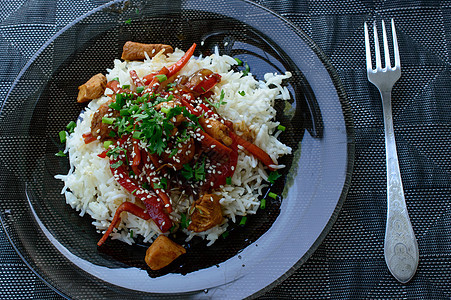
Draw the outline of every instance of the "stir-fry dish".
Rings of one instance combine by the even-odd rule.
[[[124,46],[121,60],[114,60],[114,68],[108,71],[107,75],[97,74],[79,87],[78,103],[89,103],[78,120],[69,124],[66,131],[59,132],[62,142],[66,142],[66,149],[57,154],[64,156],[68,152],[71,166],[68,175],[57,175],[65,184],[63,190],[67,203],[84,215],[86,211],[95,220],[93,224],[103,235],[97,243],[101,247],[111,237],[131,244],[140,235],[145,242],[152,242],[146,254],[145,261],[152,270],[164,268],[187,250],[171,240],[171,234],[180,231],[187,235],[187,241],[196,236],[206,239],[209,246],[220,236],[227,233],[228,222],[243,222],[248,214],[255,214],[258,209],[264,207],[263,190],[280,176],[278,170],[284,167],[276,162],[279,157],[292,151],[276,139],[286,128],[274,120],[275,112],[273,106],[275,99],[289,100],[289,93],[281,82],[291,76],[288,72],[284,75],[266,74],[265,81],[257,81],[250,72],[249,66],[238,59],[216,53],[206,57],[194,58],[196,43],[185,52],[167,45],[127,42]]]

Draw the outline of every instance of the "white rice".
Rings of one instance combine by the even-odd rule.
[[[283,80],[292,76],[289,72],[279,75],[269,73],[264,76],[265,81],[257,81],[251,76],[242,76],[242,72],[234,72],[229,69],[237,63],[234,58],[225,55],[220,56],[216,50],[214,55],[203,58],[192,58],[179,74],[188,75],[202,68],[206,68],[221,75],[221,82],[215,86],[212,100],[219,101],[221,90],[226,94],[223,101],[228,102],[218,108],[218,113],[236,124],[243,121],[255,136],[254,143],[268,153],[275,163],[280,156],[291,153],[291,148],[279,142],[274,134],[280,122],[274,121],[276,112],[273,107],[275,99],[289,100],[289,91],[281,85]],[[54,177],[63,180],[64,186],[62,192],[65,196],[66,202],[82,216],[87,213],[95,220],[92,224],[96,227],[99,233],[104,233],[111,221],[118,206],[125,201],[135,202],[135,197],[120,186],[114,179],[109,168],[108,159],[96,156],[104,150],[103,143],[96,141],[85,145],[82,134],[90,132],[91,120],[94,113],[101,104],[109,100],[109,96],[103,96],[98,99],[91,101],[81,115],[74,132],[67,136],[66,149],[70,159],[70,169],[67,175],[58,175]],[[224,223],[201,233],[191,232],[184,228],[188,240],[195,236],[200,236],[208,240],[210,246],[227,228],[228,218],[233,222],[237,222],[237,217],[255,213],[259,207],[263,189],[268,186],[266,180],[268,176],[262,164],[255,158],[239,150],[238,161],[231,185],[227,185],[215,193],[223,197],[220,201],[226,219]],[[114,68],[109,70],[106,76],[108,81],[118,77],[121,85],[132,84],[128,70],[135,70],[140,78],[178,61],[184,52],[177,49],[173,53],[166,56],[161,53],[142,62],[114,60]],[[160,234],[158,227],[151,221],[145,221],[129,213],[121,213],[122,222],[110,237],[132,244],[138,235],[143,236],[145,241],[150,241]],[[190,195],[185,195],[179,191],[174,191],[170,194],[174,210],[170,218],[179,223],[182,213],[186,212],[195,199]]]

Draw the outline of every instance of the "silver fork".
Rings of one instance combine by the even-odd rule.
[[[384,254],[386,263],[393,276],[399,281],[406,284],[415,274],[419,260],[419,252],[416,238],[408,215],[401,178],[395,140],[391,103],[391,92],[394,84],[401,77],[401,67],[395,27],[392,18],[391,23],[393,39],[394,57],[395,66],[391,68],[389,49],[386,30],[384,21],[382,19],[385,65],[382,69],[380,48],[378,39],[376,23],[374,22],[373,26],[375,46],[376,69],[372,68],[370,43],[369,38],[368,27],[365,21],[364,26],[367,69],[368,80],[376,86],[381,94],[383,110],[386,152],[387,184],[387,217],[384,247]]]

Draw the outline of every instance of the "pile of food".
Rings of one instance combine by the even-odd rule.
[[[185,52],[167,45],[127,42],[123,49],[122,60],[115,59],[113,67],[106,76],[98,74],[79,87],[78,103],[89,102],[77,121],[69,124],[66,131],[59,132],[61,140],[66,142],[66,148],[60,155],[69,154],[70,168],[68,175],[56,175],[57,179],[64,181],[63,192],[67,203],[83,216],[87,213],[95,220],[93,224],[103,235],[97,245],[101,246],[110,237],[132,244],[139,235],[146,242],[152,242],[144,259],[152,270],[162,269],[186,251],[168,237],[170,232],[183,231],[187,236],[187,242],[195,236],[207,239],[210,246],[226,231],[229,220],[237,223],[237,217],[257,213],[264,189],[281,175],[276,171],[284,166],[277,163],[279,157],[292,151],[276,139],[285,128],[274,120],[276,112],[273,106],[276,99],[289,100],[289,92],[281,83],[292,75],[265,74],[264,81],[256,81],[247,67],[240,71],[231,69],[244,64],[238,59],[216,53],[206,57],[194,58],[195,44]]]

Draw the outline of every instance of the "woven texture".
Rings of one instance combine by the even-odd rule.
[[[276,287],[262,295],[260,299],[327,298],[364,298],[449,299],[451,276],[451,214],[449,209],[451,202],[451,79],[449,55],[451,32],[451,1],[367,1],[361,0],[339,1],[328,0],[308,1],[274,1],[255,1],[282,15],[310,36],[329,58],[344,85],[354,116],[356,151],[353,176],[347,198],[336,222],[324,241],[313,255],[298,271]],[[400,165],[409,213],[418,241],[420,252],[420,262],[416,276],[408,285],[402,285],[391,276],[385,264],[383,253],[386,205],[385,149],[381,101],[377,90],[366,78],[363,32],[363,22],[395,18],[402,63],[402,76],[393,90],[393,113]],[[1,0],[0,8],[0,102],[5,96],[21,69],[37,50],[60,29],[78,17],[107,1],[85,1]],[[29,270],[13,249],[0,226],[0,299],[59,299],[61,298]],[[6,174],[0,174],[0,186],[4,183]],[[5,166],[9,161],[0,161]]]

